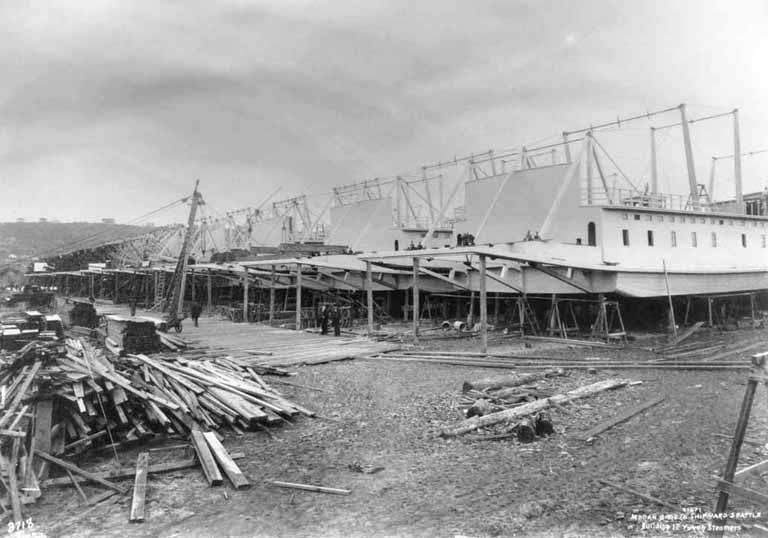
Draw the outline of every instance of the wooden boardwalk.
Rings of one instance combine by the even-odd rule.
[[[337,337],[273,327],[259,323],[235,323],[221,318],[204,316],[199,319],[199,327],[195,327],[191,319],[183,320],[183,332],[179,334],[192,348],[182,354],[191,358],[210,356],[229,356],[246,365],[263,365],[279,367],[318,364],[370,355],[398,349],[398,344],[373,341],[363,337]],[[100,304],[96,306],[99,315],[110,314],[129,315],[129,308],[125,305]],[[163,316],[155,312],[137,310],[136,315],[158,318]]]

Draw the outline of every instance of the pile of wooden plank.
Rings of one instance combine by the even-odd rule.
[[[73,300],[73,308],[68,312],[70,325],[91,328],[96,328],[98,323],[98,316],[95,308],[92,303],[84,301]]]
[[[110,315],[105,316],[106,322],[106,330],[107,340],[110,345],[120,349],[127,353],[150,353],[158,351],[160,347],[160,338],[157,333],[154,322],[140,317],[129,317],[117,315]]]
[[[126,492],[125,488],[96,473],[89,473],[71,463],[70,458],[96,448],[129,446],[153,437],[173,434],[189,437],[207,476],[215,477],[219,465],[235,487],[246,487],[247,481],[221,443],[215,430],[226,426],[238,432],[288,420],[299,414],[314,416],[312,412],[286,399],[266,383],[255,369],[242,366],[226,358],[194,361],[136,354],[111,359],[100,350],[79,339],[68,339],[64,342],[31,342],[16,353],[3,355],[0,361],[0,385],[2,398],[0,416],[0,480],[7,495],[0,498],[0,506],[11,506],[15,520],[21,517],[21,504],[35,501],[41,494],[40,483],[46,480],[50,464],[69,473],[109,488],[112,492]],[[136,491],[141,492],[141,481],[146,479],[147,458],[138,458]],[[135,520],[141,521],[140,504],[137,500]],[[79,480],[70,477],[74,485]]]

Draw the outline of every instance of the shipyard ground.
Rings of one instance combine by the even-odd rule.
[[[366,537],[389,536],[441,537],[538,536],[590,537],[607,536],[659,536],[663,531],[632,528],[632,514],[668,513],[672,511],[600,484],[599,479],[620,483],[679,506],[712,509],[715,497],[713,476],[722,472],[730,441],[714,434],[732,434],[746,380],[746,371],[599,370],[596,374],[579,371],[555,383],[564,389],[613,376],[643,380],[643,384],[598,395],[552,413],[557,433],[527,445],[512,440],[478,441],[467,438],[441,439],[439,429],[463,418],[458,405],[464,380],[499,374],[505,370],[372,359],[298,367],[292,382],[318,387],[325,391],[279,386],[286,395],[319,413],[323,418],[304,418],[274,429],[274,440],[265,431],[225,436],[228,449],[247,455],[238,463],[253,482],[251,489],[235,491],[228,484],[209,489],[199,468],[149,477],[147,522],[127,524],[129,495],[100,507],[70,526],[51,527],[85,508],[72,488],[49,488],[29,512],[38,530],[51,537],[180,537],[323,536]],[[613,428],[589,445],[572,437],[624,409],[658,395],[666,396],[666,401],[625,423]],[[263,483],[266,478],[352,489],[352,495],[340,496],[273,488]],[[747,437],[768,442],[765,389],[760,386]],[[766,459],[765,451],[758,445],[744,445],[742,464]],[[586,353],[562,348],[547,349],[547,355]],[[752,504],[736,499],[733,506],[751,510]],[[461,341],[453,348],[471,349],[476,343]],[[135,461],[135,453],[121,452],[124,462]],[[768,484],[755,480],[754,489],[768,490]],[[229,322],[203,318],[200,325]],[[451,347],[449,343],[430,344],[430,349]],[[192,336],[194,329],[187,327],[183,336]],[[589,351],[604,356],[612,350]],[[670,536],[688,536],[692,533],[674,532]]]

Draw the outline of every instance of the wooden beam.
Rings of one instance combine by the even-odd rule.
[[[413,339],[414,343],[418,343],[419,335],[419,322],[420,314],[419,310],[420,304],[419,276],[420,270],[419,265],[420,261],[418,257],[414,257],[413,260],[413,331]]]
[[[486,257],[482,255],[479,256],[480,272],[480,288],[479,292],[480,306],[480,321],[481,343],[481,349],[482,353],[487,353],[488,349],[488,336],[487,301],[486,278]]]
[[[425,268],[419,268],[419,272],[437,279],[451,284],[459,288],[466,290],[472,290],[469,286],[459,283],[445,276],[438,273]]]
[[[136,471],[134,483],[133,496],[130,511],[129,522],[143,522],[145,518],[145,502],[147,486],[147,480],[149,461],[149,452],[141,452],[138,456],[136,466]]]
[[[374,330],[374,317],[373,286],[372,269],[370,261],[366,261],[366,286],[367,306],[367,310],[368,332],[370,336]]]
[[[20,499],[19,494],[17,470],[18,459],[18,455],[21,442],[21,438],[13,438],[11,455],[8,466],[8,475],[9,479],[8,488],[8,493],[10,498],[13,516],[13,522],[19,524],[22,520],[22,516]]]
[[[271,273],[271,277],[269,289],[270,290],[269,297],[269,324],[272,325],[274,321],[275,305],[275,296],[276,292],[275,288],[276,280],[276,266],[272,265]]]
[[[626,421],[648,409],[662,402],[666,398],[662,397],[658,397],[631,408],[610,419],[607,420],[597,425],[586,432],[575,437],[580,440],[585,441],[596,436],[621,423]]]
[[[249,292],[249,280],[247,268],[243,280],[243,321],[248,324],[248,314]]]
[[[588,294],[593,293],[592,290],[575,282],[568,278],[548,268],[542,266],[537,263],[531,263],[530,266],[535,269],[565,283],[570,285],[575,288],[583,292]]]
[[[501,278],[489,272],[486,272],[486,278],[490,279],[511,289],[518,293],[523,294],[522,289],[517,287],[513,285]],[[469,266],[473,269],[479,271],[479,269],[473,266]]]
[[[296,275],[296,330],[301,330],[301,316],[302,310],[301,306],[302,278],[301,264],[297,264]]]
[[[69,462],[57,458],[39,450],[35,450],[34,454],[49,462],[71,471],[89,480],[100,484],[121,494],[126,492],[125,488],[100,477],[98,475],[86,471]]]
[[[231,457],[228,452],[218,439],[214,432],[206,432],[202,434],[210,449],[214,457],[229,479],[235,489],[241,489],[251,487],[248,480]]]
[[[200,430],[193,429],[190,433],[190,437],[193,447],[194,447],[206,478],[210,486],[217,486],[222,485],[223,479],[216,463],[203,434]]]
[[[351,494],[351,490],[346,489],[334,488],[319,486],[295,483],[283,482],[281,481],[267,480],[266,483],[274,486],[291,489],[295,489],[314,492],[327,493],[341,495],[347,495]]]

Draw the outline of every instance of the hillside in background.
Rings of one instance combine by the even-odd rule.
[[[152,231],[156,227],[146,226],[138,226],[100,222],[96,223],[81,222],[71,223],[43,222],[13,222],[11,223],[0,223],[0,263],[12,259],[12,255],[24,258],[49,255],[60,249],[65,250],[73,250],[89,246],[93,246],[113,240],[139,235]]]

